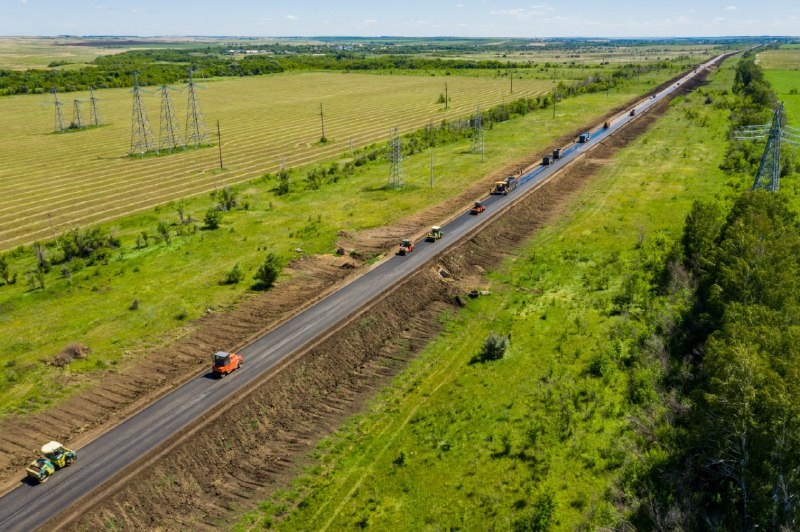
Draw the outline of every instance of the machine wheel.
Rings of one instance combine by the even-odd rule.
[[[40,484],[42,484],[46,482],[49,479],[50,475],[46,475],[45,477],[40,480],[39,481]]]

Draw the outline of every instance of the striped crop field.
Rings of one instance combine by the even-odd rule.
[[[352,144],[356,148],[387,139],[393,127],[404,133],[434,122],[470,116],[478,105],[487,108],[512,99],[542,95],[552,87],[552,81],[516,79],[512,96],[507,79],[446,76],[402,76],[344,73],[305,73],[205,81],[197,93],[212,147],[141,158],[130,158],[132,94],[122,89],[95,91],[103,126],[55,134],[54,129],[54,104],[43,95],[10,96],[0,99],[0,114],[3,120],[0,141],[0,250],[52,236],[51,230],[58,232],[76,226],[109,220],[178,198],[208,192],[218,185],[239,183],[279,169],[282,159],[288,168],[346,153]],[[89,120],[88,93],[60,94],[65,122],[70,123],[74,99],[80,99],[84,122]],[[160,132],[160,95],[153,93],[143,97],[156,143]],[[187,93],[171,92],[172,103],[183,129],[187,103]],[[451,102],[447,110],[437,101],[446,84]],[[220,172],[217,144],[217,120],[220,124],[223,168]],[[323,109],[326,144],[321,144],[320,103]]]

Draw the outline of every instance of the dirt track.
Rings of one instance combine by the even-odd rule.
[[[374,393],[438,332],[436,316],[455,305],[455,296],[474,286],[484,270],[497,265],[502,258],[560,212],[568,200],[615,151],[646,129],[667,108],[664,103],[600,145],[589,155],[492,224],[478,236],[444,256],[439,264],[453,276],[444,280],[433,267],[418,273],[404,286],[345,329],[273,377],[267,385],[238,400],[225,415],[202,429],[197,436],[181,444],[158,463],[143,467],[134,479],[71,525],[78,529],[100,529],[113,520],[116,526],[128,529],[157,528],[214,528],[233,519],[290,477],[299,459]],[[22,419],[9,418],[0,423],[0,445],[4,451],[0,464],[0,472],[11,486],[34,447],[45,437],[35,427],[43,419],[58,429],[58,437],[77,446],[201,370],[206,365],[208,352],[220,345],[234,346],[285,319],[302,303],[333,287],[363,266],[350,259],[338,257],[307,258],[292,265],[295,279],[280,290],[251,298],[229,313],[208,315],[183,342],[178,359],[161,368],[158,381],[134,366],[105,378],[99,385],[67,402],[62,409],[72,414],[54,419],[50,412]],[[400,236],[415,233],[465,206],[498,175],[505,175],[540,159],[537,155],[496,172],[452,200],[381,231],[343,236],[341,246],[368,254],[387,250]],[[167,346],[148,355],[153,360],[164,360],[163,352],[175,350]]]

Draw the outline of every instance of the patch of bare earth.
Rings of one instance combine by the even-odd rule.
[[[614,152],[643,131],[667,109],[664,103],[659,108],[642,116],[624,130],[616,133],[586,156],[492,222],[477,235],[441,256],[437,264],[451,275],[443,279],[438,268],[424,268],[360,316],[307,353],[282,366],[260,386],[230,402],[190,438],[180,441],[157,460],[141,464],[124,485],[110,487],[71,513],[60,525],[80,530],[99,529],[111,522],[124,529],[212,529],[234,520],[277,487],[283,487],[317,441],[337,428],[439,333],[439,314],[457,306],[458,297],[482,282],[482,274],[561,212],[570,199]],[[280,284],[280,289],[249,297],[228,313],[211,313],[199,320],[185,337],[151,351],[120,371],[104,375],[94,386],[60,404],[56,410],[0,420],[0,481],[6,490],[18,484],[34,449],[53,438],[77,448],[205,369],[211,352],[222,347],[237,349],[365,270],[366,266],[348,257],[325,256],[300,258],[290,266],[290,280]],[[451,216],[485,193],[496,178],[515,173],[540,160],[539,154],[496,171],[451,200],[379,230],[343,236],[338,245],[360,257],[392,252],[397,242]],[[565,145],[574,135],[561,139]]]

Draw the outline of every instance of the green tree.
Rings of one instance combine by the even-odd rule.
[[[257,282],[257,287],[264,290],[271,288],[274,284],[282,268],[282,265],[279,257],[273,253],[269,253],[266,257],[264,261],[257,270],[254,277]]]
[[[204,218],[204,227],[211,230],[218,229],[220,226],[223,216],[222,212],[218,208],[214,207],[210,207],[206,212]]]
[[[169,223],[165,221],[159,221],[156,228],[157,233],[161,237],[165,244],[169,245],[171,241],[171,227]]]

